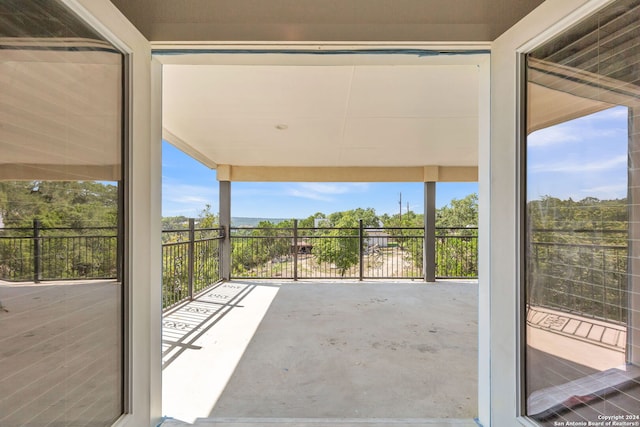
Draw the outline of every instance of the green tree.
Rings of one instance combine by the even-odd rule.
[[[527,202],[527,215],[528,241],[530,253],[528,260],[528,290],[531,303],[584,313],[621,322],[626,322],[627,311],[617,309],[625,296],[627,268],[628,232],[628,203],[625,198],[605,200],[589,197],[577,201],[570,198],[565,200],[549,196],[544,196],[539,199]]]
[[[0,275],[13,279],[23,280],[33,277],[32,244],[15,244],[19,237],[29,237],[35,219],[39,220],[43,228],[41,232],[43,249],[42,277],[55,279],[86,277],[113,277],[116,273],[116,230],[118,215],[118,185],[91,181],[2,181],[0,185],[0,214],[6,228],[23,228],[24,230],[4,230],[3,236],[16,238],[0,242]],[[111,230],[95,229],[95,227],[111,228]],[[73,240],[64,238],[74,236]]]
[[[376,214],[374,208],[356,208],[356,209],[332,213],[327,217],[333,227],[340,227],[339,223],[351,223],[354,221],[363,220],[363,226],[373,228],[380,227],[380,219]],[[343,221],[341,220],[345,217],[347,218]]]
[[[207,203],[204,208],[200,211],[198,217],[195,221],[196,233],[195,231],[194,254],[194,291],[199,292],[217,281],[220,277],[219,252],[220,247],[216,240],[212,240],[220,235],[218,230],[219,224],[218,217],[211,210],[211,206]]]
[[[313,250],[319,263],[325,262],[333,264],[339,270],[342,278],[350,268],[359,262],[359,247],[358,232],[359,222],[355,211],[351,211],[341,212],[339,216],[334,216],[338,221],[332,224],[337,228],[326,231],[323,238],[319,238]]]
[[[256,228],[244,233],[240,232],[243,237],[232,241],[232,269],[236,274],[243,275],[254,269],[258,269],[269,262],[289,255],[291,250],[292,234],[292,221],[288,220],[275,224],[269,221],[260,221]]]
[[[447,205],[436,211],[436,225],[437,229],[436,250],[437,276],[477,276],[477,229],[478,213],[477,194],[471,194],[461,199],[454,199]],[[418,269],[422,269],[424,248],[423,243],[423,230],[390,229],[389,233],[394,236],[402,250],[409,254],[414,264]],[[385,227],[424,227],[424,215],[408,211],[400,218],[399,214],[383,217]],[[449,227],[459,227],[463,229],[451,230]]]
[[[188,229],[188,220],[190,219],[185,216],[172,216],[168,217],[162,217],[162,230],[171,230]]]
[[[324,213],[318,212],[314,214],[305,219],[300,220],[298,224],[299,227],[304,228],[311,228],[315,227],[316,219],[327,219],[327,217]]]
[[[213,228],[217,227],[219,223],[216,215],[211,212],[211,205],[206,204],[204,209],[200,211],[197,221],[197,227],[202,229],[207,228]]]
[[[436,227],[438,228],[436,240],[436,275],[442,277],[470,277],[477,276],[477,235],[478,213],[478,195],[474,193],[460,199],[452,199],[449,204],[437,210],[436,215]]]
[[[412,211],[404,212],[401,217],[398,213],[391,216],[386,214],[381,217],[381,220],[385,228],[386,227],[424,227],[424,218],[423,214],[418,214]]]
[[[478,221],[478,198],[477,194],[473,193],[461,199],[452,199],[449,205],[443,207],[437,210],[436,217],[436,227],[477,227]]]
[[[118,200],[118,189],[116,185],[102,183],[90,181],[6,181],[0,183],[0,212],[6,227],[31,227],[35,218],[39,219],[44,227],[70,227],[78,230],[93,226],[117,226]]]

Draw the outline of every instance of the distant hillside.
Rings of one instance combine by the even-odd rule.
[[[234,227],[254,227],[258,225],[262,221],[267,221],[276,224],[287,220],[291,218],[261,218],[239,217],[231,217],[231,225]]]
[[[269,221],[275,224],[288,220],[283,218],[261,218],[239,217],[232,217],[231,222],[232,227],[255,227],[262,221]],[[175,216],[173,217],[163,217],[162,221],[163,225],[163,230],[174,230],[187,229],[189,219],[184,216]],[[196,227],[197,229],[198,220],[196,217]]]

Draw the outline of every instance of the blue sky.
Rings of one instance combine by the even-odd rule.
[[[412,211],[422,214],[424,185],[420,183],[255,183],[233,182],[232,187],[232,217],[286,218],[305,218],[317,212],[329,213],[351,209],[373,207],[378,214],[399,212],[399,196],[402,192],[403,213],[407,208],[407,202]],[[182,215],[195,218],[206,204],[210,204],[212,212],[218,212],[218,185],[214,171],[189,157],[163,140],[163,159],[162,164],[163,190],[162,215],[167,216]],[[438,208],[447,204],[454,198],[459,199],[478,191],[477,183],[438,183],[436,191]]]
[[[566,199],[580,200],[588,196],[603,199],[626,198],[627,184],[627,108],[615,107],[610,109],[534,132],[528,137],[528,199],[533,200],[545,195]],[[399,212],[399,194],[402,193],[403,213],[408,205],[413,212],[423,213],[423,183],[240,183],[232,183],[232,217],[305,218],[317,212],[329,213],[357,208],[374,208],[378,214]],[[181,215],[195,217],[209,203],[213,212],[218,212],[218,186],[214,171],[187,156],[169,144],[163,141],[163,216]],[[459,199],[478,191],[477,183],[438,183],[436,205],[441,208],[453,199]]]
[[[527,192],[530,201],[545,195],[566,199],[570,197],[577,201],[588,197],[595,197],[599,199],[612,199],[623,198],[627,196],[628,128],[628,111],[626,107],[616,107],[534,132],[528,138],[527,164],[528,176]]]

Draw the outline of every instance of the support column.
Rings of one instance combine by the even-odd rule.
[[[221,265],[220,266],[222,279],[227,281],[230,280],[231,272],[231,244],[230,237],[231,215],[231,181],[219,181],[219,215],[220,227],[222,227],[224,232],[224,239],[222,240],[222,244],[220,258]]]
[[[425,182],[424,191],[424,243],[423,258],[424,280],[427,282],[436,282],[436,250],[435,243],[436,205],[436,182]]]
[[[628,132],[629,138],[628,198],[629,210],[628,287],[627,297],[622,299],[621,304],[627,304],[628,327],[627,332],[627,362],[636,366],[640,366],[640,108],[629,108]]]

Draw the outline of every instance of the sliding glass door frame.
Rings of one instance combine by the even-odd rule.
[[[526,334],[527,310],[527,272],[525,267],[527,263],[527,164],[527,104],[528,100],[527,87],[527,54],[570,29],[573,25],[605,8],[617,0],[591,0],[528,41],[516,49],[516,74],[517,78],[516,99],[516,157],[517,197],[517,220],[516,243],[518,254],[516,269],[516,275],[518,282],[516,297],[517,302],[516,319],[516,346],[517,350],[516,365],[517,418],[520,424],[526,426],[539,426],[538,422],[527,416],[526,372],[527,362],[526,358],[527,338]]]
[[[123,386],[124,414],[113,426],[138,426],[157,425],[162,417],[161,400],[161,274],[160,236],[161,224],[161,85],[161,68],[152,64],[150,44],[109,0],[60,0],[90,26],[124,54],[123,123],[123,177],[124,187],[119,190],[123,196],[123,213],[119,230],[124,236],[122,272],[123,286],[123,361],[124,371]]]

